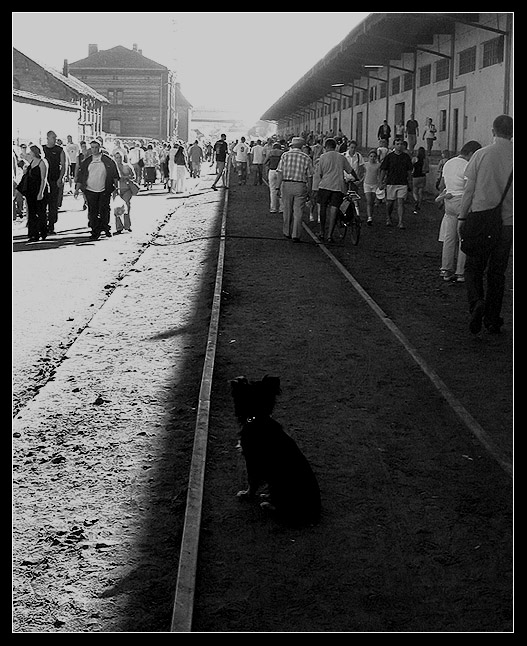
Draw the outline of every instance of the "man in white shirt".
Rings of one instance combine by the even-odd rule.
[[[136,141],[133,148],[129,151],[128,158],[129,163],[131,163],[134,169],[136,176],[138,184],[141,184],[143,174],[144,158],[144,151],[140,145],[140,141]]]
[[[245,138],[242,136],[239,143],[234,147],[233,152],[235,156],[235,160],[239,179],[239,185],[247,183],[247,176],[250,150]]]
[[[263,164],[265,151],[260,139],[258,139],[255,145],[252,147],[251,152],[252,165],[254,170],[254,185],[263,185]]]
[[[66,154],[68,158],[69,162],[69,168],[68,181],[71,193],[76,173],[76,169],[77,159],[80,152],[80,146],[76,143],[74,143],[71,135],[67,135],[67,143],[65,146]]]

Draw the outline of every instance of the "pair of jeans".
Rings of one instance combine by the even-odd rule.
[[[270,212],[274,212],[283,211],[282,203],[282,199],[279,195],[279,176],[277,170],[268,170],[268,180],[270,199]]]
[[[284,235],[294,238],[300,238],[302,226],[302,219],[307,197],[307,187],[305,183],[301,182],[293,182],[283,181],[281,185],[283,201],[283,231]]]
[[[500,240],[495,248],[489,251],[467,256],[465,266],[465,282],[470,313],[478,301],[484,301],[485,305],[483,319],[486,326],[501,326],[503,322],[501,315],[505,282],[505,273],[507,268],[513,240],[513,226],[503,226]],[[486,291],[485,288],[485,270],[486,272]]]
[[[263,184],[263,164],[253,164],[254,176],[254,185],[260,184],[259,185]]]
[[[47,191],[44,198],[45,202],[45,207],[47,211],[47,222],[49,231],[53,231],[58,218],[58,214],[59,202],[61,195],[59,184],[56,180],[49,180],[48,183],[49,187],[49,191]]]
[[[460,248],[460,242],[458,232],[458,216],[460,211],[462,196],[455,196],[450,199],[445,201],[445,213],[442,220],[440,230],[440,239],[443,243],[441,270],[459,276],[463,276],[465,266],[466,256]]]
[[[88,223],[94,237],[99,237],[102,232],[110,233],[110,206],[111,192],[105,191],[99,192],[95,192],[88,190],[84,191],[88,208]]]

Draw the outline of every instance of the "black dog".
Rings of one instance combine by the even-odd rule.
[[[271,416],[277,395],[281,392],[279,378],[266,376],[260,381],[248,381],[244,376],[230,381],[236,416],[241,425],[240,444],[246,463],[248,479],[248,490],[238,492],[238,497],[255,498],[258,488],[263,485],[267,485],[267,495],[260,496],[266,501],[261,503],[262,508],[276,513],[277,518],[286,524],[295,525],[313,524],[319,521],[321,508],[319,487],[315,476],[307,460],[295,442]]]

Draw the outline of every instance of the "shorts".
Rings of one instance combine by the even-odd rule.
[[[426,184],[426,177],[414,177],[412,182],[413,186],[414,189],[423,188],[425,188]]]
[[[386,185],[386,200],[391,201],[397,199],[406,199],[408,192],[408,185]]]
[[[332,191],[327,189],[319,188],[317,194],[317,201],[320,205],[325,206],[332,206],[338,208],[341,204],[344,198],[344,194],[339,191]]]
[[[378,189],[378,185],[376,184],[365,184],[364,182],[363,187],[364,193],[375,193],[377,190]]]

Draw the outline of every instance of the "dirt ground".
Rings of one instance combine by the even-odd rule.
[[[229,193],[226,257],[218,344],[214,376],[205,493],[193,629],[197,632],[509,632],[513,630],[512,480],[466,428],[407,352],[304,231],[299,245],[282,237],[280,216],[268,213],[267,188],[232,183]],[[18,415],[14,427],[14,632],[163,632],[169,630],[197,400],[210,311],[223,192],[201,194],[168,223],[73,346],[53,378]],[[406,231],[385,228],[382,213],[355,248],[348,242],[331,250],[398,327],[510,460],[513,448],[512,363],[512,258],[506,287],[503,334],[473,337],[469,332],[464,285],[444,283],[439,277],[440,245],[437,241],[441,213],[431,201],[418,216],[407,206]],[[322,491],[323,517],[318,526],[296,531],[278,525],[257,507],[241,502],[234,494],[245,485],[245,466],[236,448],[237,432],[228,381],[239,375],[257,379],[268,373],[281,377],[282,390],[274,416],[296,440],[314,468]]]

